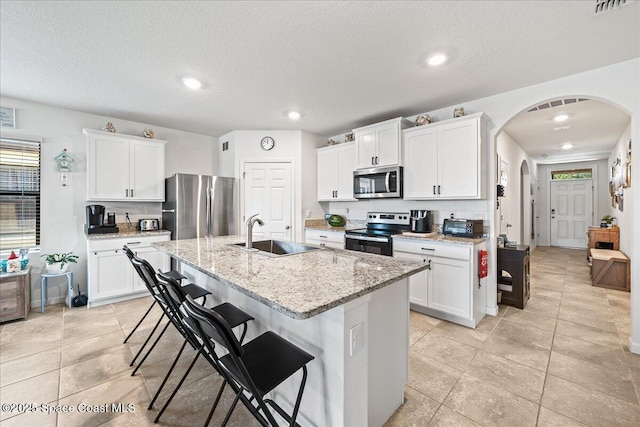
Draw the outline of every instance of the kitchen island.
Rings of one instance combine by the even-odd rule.
[[[189,279],[213,291],[214,299],[210,304],[228,301],[242,308],[255,317],[247,334],[247,341],[268,330],[278,333],[314,356],[308,368],[309,374],[300,409],[299,420],[300,425],[333,426],[381,426],[403,402],[403,390],[408,378],[409,302],[408,277],[427,268],[424,263],[343,250],[325,248],[293,255],[275,256],[259,252],[249,252],[228,245],[244,241],[242,235],[155,243],[154,246],[180,262],[182,271]],[[292,407],[301,376],[297,374],[276,389],[274,397],[286,410]]]

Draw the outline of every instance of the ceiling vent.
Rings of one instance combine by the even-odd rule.
[[[569,98],[567,99],[563,99],[551,101],[537,106],[527,111],[530,112],[551,108],[571,104],[589,100],[585,98]]]
[[[621,7],[627,3],[627,0],[594,0],[595,8],[592,4],[590,11],[592,15],[599,15],[605,12],[607,12]]]

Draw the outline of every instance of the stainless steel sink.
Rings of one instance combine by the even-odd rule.
[[[252,249],[274,255],[291,255],[321,249],[321,248],[298,243],[274,240],[264,240],[260,241],[256,241],[252,242]],[[230,245],[241,249],[245,249],[245,243],[239,243]]]

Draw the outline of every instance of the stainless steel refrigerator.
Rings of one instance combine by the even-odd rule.
[[[237,191],[234,178],[185,174],[180,173],[166,179],[165,186],[165,201],[162,207],[162,213],[163,227],[172,232],[171,238],[174,240],[187,239],[199,237],[232,235],[238,233],[237,224]]]

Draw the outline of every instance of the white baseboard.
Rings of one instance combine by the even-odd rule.
[[[637,354],[640,354],[640,342],[633,342],[632,338],[630,336],[629,339],[629,346],[630,352]]]
[[[66,294],[65,296],[61,296],[49,298],[46,302],[45,307],[48,305],[57,304],[61,303],[66,304]],[[31,308],[34,309],[40,309],[41,300],[39,299],[37,300],[32,300],[31,303]]]
[[[497,316],[499,312],[499,309],[497,305],[493,306],[494,307],[487,306],[486,314],[494,316]]]

